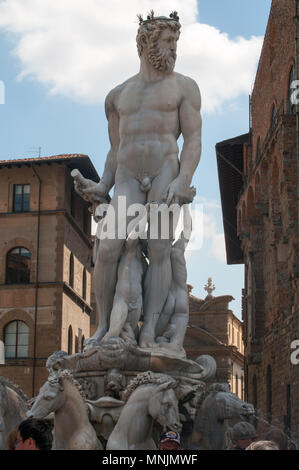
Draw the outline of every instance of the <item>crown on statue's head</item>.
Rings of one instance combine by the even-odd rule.
[[[154,16],[154,12],[152,9],[148,15],[147,14],[147,18],[145,21],[140,13],[137,16],[139,20],[139,24],[140,26],[154,21],[174,21],[178,22],[179,21],[179,17],[177,12],[175,11],[171,12],[169,16],[169,17],[160,16],[156,17]]]

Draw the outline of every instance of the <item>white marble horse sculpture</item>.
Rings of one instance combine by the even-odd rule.
[[[5,443],[5,439],[10,432],[11,431],[20,424],[20,422],[26,418],[26,412],[29,408],[27,402],[27,398],[20,388],[5,377],[0,376],[0,450],[8,449]]]
[[[41,388],[39,394],[34,403],[28,415],[37,418],[46,418],[50,413],[54,412],[54,436],[53,449],[60,450],[99,450],[103,448],[97,437],[94,429],[89,420],[88,409],[79,384],[73,377],[70,371],[64,370],[65,371],[52,372],[47,381]]]
[[[169,429],[176,431],[181,431],[181,426],[178,408],[178,400],[174,391],[177,383],[174,379],[164,374],[154,373],[149,371],[140,374],[130,383],[122,397],[126,403],[116,424],[109,438],[107,445],[107,450],[155,450],[156,446],[152,438],[153,425],[156,420],[162,426],[163,430]]]

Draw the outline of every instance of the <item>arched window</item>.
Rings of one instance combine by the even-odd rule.
[[[28,358],[29,334],[29,327],[23,321],[16,320],[6,325],[4,332],[5,354],[5,358]]]
[[[273,131],[276,126],[278,118],[277,111],[275,103],[274,103],[272,107],[271,120],[271,128]]]
[[[69,326],[68,333],[68,355],[72,354],[73,350],[73,333],[72,328],[73,327]]]
[[[72,252],[70,256],[69,269],[69,284],[73,289],[74,285],[74,258]]]
[[[31,254],[26,248],[22,247],[16,247],[8,252],[6,262],[6,283],[9,284],[30,283],[30,264]]]
[[[267,419],[270,424],[272,420],[272,372],[270,364],[267,368],[266,381],[266,393],[267,413]]]
[[[291,99],[295,89],[293,88],[292,87],[292,83],[295,79],[295,70],[294,65],[291,69],[289,77],[288,88],[288,110],[287,108],[288,113],[293,114],[297,113],[296,112],[296,105],[292,103],[292,99]]]
[[[78,353],[79,351],[79,340],[78,336],[75,336],[75,353]]]
[[[85,301],[86,299],[86,270],[84,267],[83,271],[82,284],[82,296]]]

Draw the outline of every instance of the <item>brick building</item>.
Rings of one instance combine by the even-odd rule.
[[[243,324],[233,313],[229,308],[229,304],[233,299],[232,295],[214,297],[209,293],[205,299],[198,298],[192,295],[190,288],[189,299],[189,320],[184,342],[184,346],[188,358],[195,360],[199,355],[206,354],[210,355],[216,360],[217,366],[216,376],[214,382],[229,382],[232,392],[237,394],[242,399],[244,399],[244,348],[242,336],[243,336]]]
[[[273,0],[251,100],[250,133],[217,144],[216,149],[228,264],[245,262],[245,282],[243,300],[243,310],[246,371],[245,377],[247,397],[267,420],[285,430],[295,439],[299,439],[299,404],[296,398],[299,393],[299,366],[291,363],[291,342],[299,337],[299,241],[298,206],[298,133],[296,129],[296,108],[291,101],[292,89],[291,84],[296,77],[297,62],[295,24],[296,0]]]
[[[75,193],[70,172],[77,167],[85,177],[98,181],[98,176],[89,158],[84,155],[60,155],[51,157],[17,160],[0,161],[0,224],[1,228],[0,253],[0,338],[5,344],[5,365],[0,365],[0,374],[12,379],[30,396],[34,396],[47,377],[45,361],[50,354],[59,349],[71,353],[80,351],[84,340],[90,335],[91,256],[92,252],[91,235],[91,221],[88,204]]]

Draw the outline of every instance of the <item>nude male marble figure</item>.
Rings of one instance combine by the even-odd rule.
[[[173,203],[184,204],[188,199],[186,195],[190,189],[191,180],[199,162],[201,153],[201,98],[199,89],[194,80],[174,71],[177,47],[181,26],[175,11],[171,18],[152,16],[143,22],[141,18],[137,36],[137,46],[140,59],[140,69],[138,73],[112,90],[107,96],[105,104],[111,147],[107,156],[104,172],[101,181],[86,190],[86,194],[95,194],[99,197],[106,197],[110,189],[114,186],[114,194],[110,203],[117,215],[118,200],[119,196],[125,196],[127,209],[133,203],[144,204],[155,202],[169,205]],[[162,239],[148,240],[149,265],[144,284],[145,288],[143,308],[144,322],[139,341],[140,347],[151,347],[155,342],[155,327],[168,295],[172,280],[170,256],[172,241],[170,236],[168,240]],[[109,328],[109,320],[117,278],[117,266],[125,239],[101,239],[97,255],[94,271],[94,280],[96,300],[99,319],[99,328],[91,340],[99,343]],[[123,212],[116,221],[116,232],[119,227],[127,228],[130,218]],[[182,133],[184,142],[179,161],[177,140]]]

